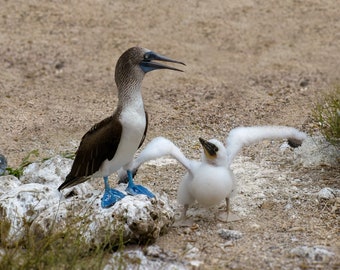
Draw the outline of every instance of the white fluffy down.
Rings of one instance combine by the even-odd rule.
[[[196,200],[201,206],[208,207],[215,205],[229,197],[234,189],[234,180],[233,174],[230,170],[225,167],[216,167],[205,163],[201,163],[199,167],[193,172],[193,178],[188,172],[184,177],[178,189],[177,198],[178,202],[184,205],[188,205],[192,204]]]

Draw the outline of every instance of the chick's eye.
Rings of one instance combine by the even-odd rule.
[[[214,149],[215,152],[219,152],[217,151],[219,150],[217,146],[215,146]]]

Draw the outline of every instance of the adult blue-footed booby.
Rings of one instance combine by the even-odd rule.
[[[184,63],[166,57],[144,48],[137,47],[133,47],[124,52],[118,60],[115,69],[115,80],[118,90],[118,105],[113,115],[94,125],[82,138],[70,173],[66,177],[66,179],[57,190],[61,190],[87,181],[91,176],[96,177],[104,177],[105,191],[102,201],[102,207],[106,208],[111,206],[125,195],[117,190],[110,188],[108,181],[108,176],[121,168],[127,169],[129,164],[133,159],[134,154],[142,144],[146,135],[148,124],[148,118],[144,106],[141,91],[142,80],[147,72],[159,69],[168,69],[178,71],[182,70],[162,64],[156,61],[170,62],[185,65]],[[154,196],[150,191],[139,185],[134,185],[132,175],[128,170],[129,182],[126,192],[133,195],[138,194],[144,194],[150,197]]]
[[[131,169],[133,173],[136,173],[139,167],[146,161],[159,158],[163,156],[170,155],[183,165],[188,170],[178,188],[177,197],[178,202],[184,206],[182,218],[186,218],[186,212],[189,206],[196,201],[201,205],[207,207],[214,205],[225,199],[227,219],[229,211],[229,199],[235,192],[236,185],[230,165],[243,146],[258,142],[265,139],[281,139],[288,138],[289,145],[293,147],[298,147],[306,137],[305,133],[301,132],[294,128],[282,126],[258,126],[253,127],[239,127],[231,130],[226,140],[226,148],[220,141],[213,139],[208,141],[201,138],[199,140],[203,148],[200,161],[187,159],[177,146],[169,140],[162,137],[158,137],[152,140],[132,163]],[[119,176],[122,180],[126,177],[125,173],[120,171]]]

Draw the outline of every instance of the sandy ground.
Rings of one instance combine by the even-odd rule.
[[[164,136],[172,140],[191,158],[199,158],[198,137],[223,139],[231,128],[241,125],[260,125],[269,124],[293,126],[313,135],[319,127],[311,119],[311,110],[316,101],[340,82],[340,16],[338,1],[259,1],[243,0],[215,1],[159,1],[155,0],[139,1],[6,1],[2,0],[0,11],[0,152],[7,157],[10,166],[16,167],[31,150],[38,149],[41,158],[76,149],[82,135],[95,123],[112,113],[117,101],[115,84],[113,78],[115,62],[123,51],[132,46],[142,46],[186,63],[185,72],[159,71],[148,74],[143,83],[143,97],[150,116],[150,124],[147,142],[156,136]],[[180,256],[191,245],[197,248],[202,268],[269,269],[314,269],[339,267],[339,211],[316,200],[314,194],[324,187],[339,188],[339,168],[329,165],[306,167],[294,164],[294,154],[288,150],[283,153],[277,150],[280,144],[267,143],[245,149],[237,160],[234,168],[236,176],[253,178],[258,183],[256,192],[247,187],[247,181],[240,180],[240,192],[231,208],[243,218],[237,222],[224,224],[207,214],[191,214],[197,225],[193,228],[175,228],[156,242],[161,247]],[[158,191],[166,191],[173,200],[183,169],[175,164],[161,167],[144,166],[137,178]],[[313,246],[318,245],[327,246],[337,254],[330,262],[313,262],[288,255],[291,249],[302,245]],[[242,232],[244,238],[228,247],[215,231],[222,227],[231,227]],[[265,198],[257,196],[259,190],[265,194]]]

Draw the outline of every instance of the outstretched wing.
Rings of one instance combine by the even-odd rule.
[[[192,161],[186,158],[179,148],[175,145],[169,140],[163,137],[157,137],[147,144],[143,150],[133,162],[132,166],[131,166],[130,170],[135,174],[139,167],[144,163],[148,161],[160,158],[166,156],[171,156],[179,162],[191,173],[192,167]],[[126,172],[120,169],[119,174],[120,182],[125,182]]]
[[[79,184],[85,181],[93,174],[98,171],[103,161],[107,159],[111,160],[114,156],[118,147],[122,131],[122,126],[117,117],[111,116],[94,125],[82,138],[81,142],[77,151],[75,159],[72,166],[71,171],[67,176],[65,182],[57,189],[59,190]]]
[[[243,146],[249,145],[260,141],[266,139],[288,139],[291,145],[294,143],[295,147],[301,145],[303,140],[308,136],[304,133],[292,127],[282,126],[255,126],[253,127],[238,127],[230,131],[230,132],[226,140],[227,155],[228,165],[230,165]]]

